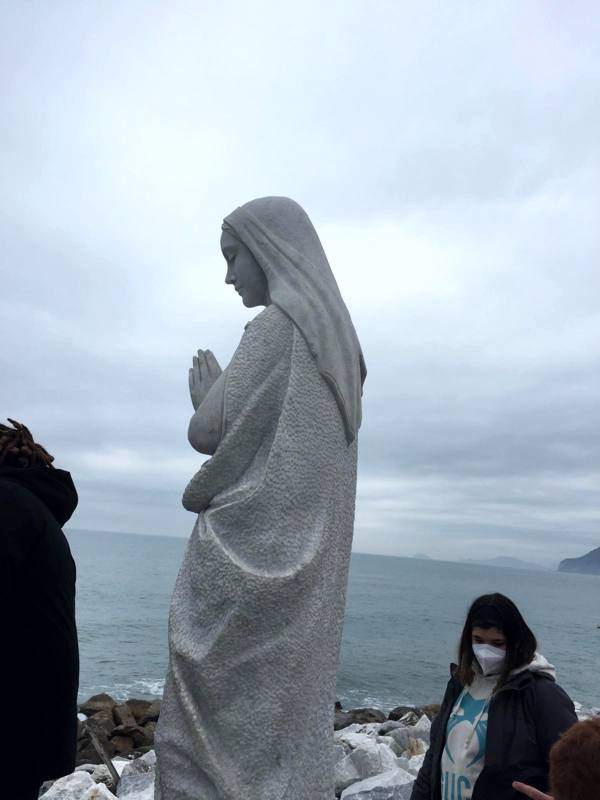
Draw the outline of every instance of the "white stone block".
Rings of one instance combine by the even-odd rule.
[[[338,743],[345,743],[351,747],[354,748],[358,747],[363,744],[368,744],[369,742],[376,741],[377,737],[373,735],[365,733],[350,731],[348,729],[344,729],[335,733],[334,735],[334,741]]]
[[[336,795],[349,786],[357,782],[361,779],[356,766],[352,762],[349,756],[346,756],[334,765],[334,778]]]
[[[385,738],[393,739],[396,743],[401,753],[405,751],[408,748],[410,739],[414,737],[413,728],[408,728],[403,726],[392,730],[387,734]]]
[[[367,739],[342,759],[335,767],[335,784],[337,793],[356,782],[375,775],[398,768],[398,759],[394,753],[387,744]]]
[[[342,744],[334,744],[333,749],[333,761],[334,765],[340,762],[345,758],[346,754],[346,750]]]
[[[412,736],[425,742],[429,745],[430,740],[431,722],[427,716],[423,715],[412,729]]]
[[[377,741],[388,746],[396,756],[400,757],[403,753],[405,748],[401,747],[399,743],[396,740],[396,739],[389,735],[383,736],[377,736]]]
[[[379,735],[384,735],[395,729],[403,726],[401,722],[396,720],[388,720],[381,724],[379,731]]]
[[[422,715],[414,727],[420,729],[431,730],[431,721],[426,715]]]
[[[116,800],[115,796],[104,784],[100,783],[96,784],[94,788],[85,793],[82,800]]]
[[[415,755],[425,752],[429,745],[430,731],[426,726],[419,727],[415,726],[412,727],[403,727],[392,730],[383,738],[388,738],[393,739],[398,746],[393,750],[398,754],[398,749],[401,754],[409,753],[409,757]]]
[[[79,771],[59,779],[51,787],[43,796],[45,800],[116,800],[115,795],[106,788],[105,784],[95,784],[90,775],[84,771]]]
[[[131,762],[129,759],[116,757],[118,758],[112,759],[112,763],[115,769],[119,776],[121,776],[124,769]]]
[[[147,753],[143,756],[127,764],[122,771],[121,777],[117,791],[117,797],[121,800],[154,800],[154,791],[156,764],[156,758],[154,750]]]
[[[356,766],[362,779],[391,769],[397,768],[397,757],[387,744],[370,741],[357,748],[348,756]]]
[[[397,768],[374,776],[353,784],[343,791],[341,795],[341,800],[409,800],[415,778],[402,768]]]
[[[403,767],[409,772],[416,777],[418,774],[423,764],[425,757],[425,753],[417,755],[410,758],[406,767]]]

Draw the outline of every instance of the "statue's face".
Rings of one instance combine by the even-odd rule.
[[[247,307],[253,307],[263,305],[268,305],[270,301],[266,276],[260,267],[249,249],[240,241],[228,231],[223,231],[221,237],[221,250],[227,262],[227,271],[225,280],[226,284],[232,284],[242,299],[243,304]]]

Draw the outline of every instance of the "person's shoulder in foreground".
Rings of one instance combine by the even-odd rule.
[[[0,545],[2,577],[0,591],[3,597],[8,597],[15,589],[15,583],[19,578],[19,572],[36,553],[36,546],[40,546],[44,530],[59,530],[72,515],[78,503],[77,493],[70,474],[52,466],[53,458],[40,444],[36,443],[27,427],[10,419],[11,427],[0,423]]]
[[[77,493],[69,473],[52,467],[53,457],[35,441],[27,427],[10,419],[11,426],[0,425],[0,610],[3,638],[3,656],[0,660],[0,682],[10,689],[2,704],[6,724],[0,734],[0,770],[3,774],[2,789],[14,800],[35,800],[39,786],[45,780],[59,777],[73,771],[75,764],[77,725],[77,699],[79,664],[75,609],[75,565],[62,527],[77,507]],[[44,746],[31,753],[25,746],[32,724]],[[40,709],[39,697],[45,698]]]
[[[600,716],[577,723],[568,729],[553,746],[550,753],[550,795],[520,782],[514,782],[513,787],[531,800],[592,800],[600,796]]]

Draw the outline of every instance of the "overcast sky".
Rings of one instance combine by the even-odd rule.
[[[450,558],[507,555],[548,563],[600,546],[600,199],[600,12],[596,2],[407,2],[379,0],[183,2],[13,2],[0,5],[1,175],[0,415],[21,419],[73,475],[81,497],[73,528],[188,536],[194,520],[180,505],[181,490],[202,462],[185,438],[191,408],[186,373],[195,348],[212,348],[223,365],[231,356],[252,313],[224,281],[225,265],[219,250],[220,220],[242,202],[267,194],[289,195],[305,206],[322,240],[360,336],[368,368],[361,435],[355,551]]]

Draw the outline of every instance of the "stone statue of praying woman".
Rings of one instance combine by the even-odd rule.
[[[365,366],[354,327],[312,223],[300,205],[285,197],[269,197],[250,201],[225,218],[220,245],[227,264],[226,283],[234,286],[246,307],[266,306],[248,325],[230,364],[223,371],[211,351],[199,351],[190,371],[190,391],[195,411],[189,427],[189,441],[198,451],[211,455],[184,490],[183,505],[198,516],[175,586],[169,621],[170,663],[156,739],[157,767],[157,800],[331,800],[334,794],[332,746],[335,691],[354,518],[357,444]]]

